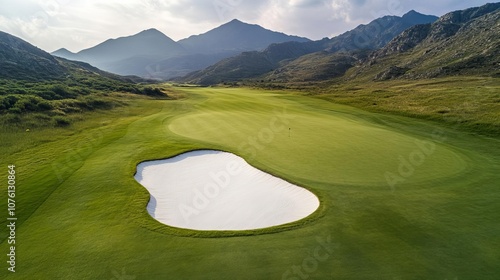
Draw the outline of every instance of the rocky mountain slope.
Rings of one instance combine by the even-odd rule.
[[[374,50],[379,48],[384,45],[407,28],[417,24],[434,22],[438,17],[419,14],[413,10],[401,17],[393,16],[387,16],[377,19],[366,25],[361,25],[354,29],[331,39],[325,38],[322,40],[302,43],[292,42],[271,45],[262,52],[246,53],[222,61],[201,71],[190,74],[180,80],[196,83],[205,84],[210,84],[228,81],[236,81],[249,78],[254,78],[259,77],[271,71],[277,70],[280,73],[291,72],[284,68],[289,62],[302,56],[311,54],[317,52],[322,52],[311,57],[318,59],[320,57],[325,57],[324,61],[336,57],[334,53],[364,50]],[[308,76],[323,76],[322,72]],[[335,73],[343,73],[344,70],[340,71],[334,70]],[[296,68],[297,63],[290,66]]]
[[[407,78],[411,79],[428,78],[451,75],[487,75],[500,76],[500,3],[494,3],[475,8],[448,13],[432,24],[414,26],[395,38],[383,48],[373,53],[370,58],[351,74],[352,77],[361,77],[374,78],[378,80],[384,80],[398,78]]]

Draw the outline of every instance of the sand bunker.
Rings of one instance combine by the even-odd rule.
[[[205,150],[189,152],[169,159],[145,162],[138,165],[135,179],[150,191],[151,197],[147,209],[151,216],[162,223],[176,227],[199,230],[242,230],[263,228],[292,222],[308,216],[319,207],[319,201],[317,197],[306,189],[299,187],[252,167],[243,159],[231,153],[216,151]]]

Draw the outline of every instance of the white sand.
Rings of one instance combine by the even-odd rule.
[[[185,153],[170,159],[145,162],[138,165],[135,179],[150,191],[151,197],[147,209],[151,216],[162,223],[176,227],[199,230],[242,230],[263,228],[292,222],[308,216],[319,207],[319,200],[314,194],[303,188],[291,184],[283,180],[261,171],[251,166],[243,159],[233,154],[224,152],[204,150]]]

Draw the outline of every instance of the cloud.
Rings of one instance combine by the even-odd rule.
[[[454,10],[483,5],[489,1],[431,0],[410,1],[394,0],[222,0],[49,0],[26,0],[20,1],[0,0],[0,29],[22,38],[46,50],[51,51],[63,47],[76,51],[93,46],[109,38],[131,35],[149,28],[156,28],[175,40],[183,39],[191,35],[203,33],[235,18],[251,23],[259,24],[266,28],[290,34],[303,36],[315,39],[334,36],[385,15],[401,15],[413,9],[423,13],[439,15]]]
[[[323,0],[290,0],[290,6],[294,7],[307,8],[315,7],[323,5],[325,1]]]

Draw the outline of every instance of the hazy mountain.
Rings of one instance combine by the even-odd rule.
[[[77,54],[74,53],[64,48],[61,48],[51,53],[51,55],[68,59],[77,59]]]
[[[67,126],[80,117],[75,117],[74,114],[100,109],[106,110],[123,105],[113,92],[126,93],[145,95],[157,98],[164,98],[168,96],[160,89],[137,84],[140,82],[152,82],[136,77],[123,77],[100,70],[84,62],[72,61],[59,57],[55,57],[12,35],[0,31],[0,124],[13,128],[40,127],[54,126],[58,127]]]
[[[177,56],[161,60],[150,64],[146,67],[147,73],[146,77],[156,79],[170,79],[176,77],[181,77],[187,75],[187,74],[197,70],[203,69],[220,61],[228,57],[239,54],[240,53],[231,53],[223,52],[225,53],[203,54],[189,54],[181,56]]]
[[[372,55],[369,60],[355,72],[355,76],[364,76],[383,80],[401,77],[412,78],[427,78],[445,75],[467,74],[480,75],[500,75],[500,20],[500,2],[466,10],[448,13],[432,24],[414,26],[395,38],[383,48]]]
[[[231,81],[236,81],[248,78],[255,78],[277,69],[280,73],[290,72],[294,72],[284,69],[289,62],[302,56],[318,52],[323,52],[315,56],[311,56],[318,60],[321,56],[324,63],[332,65],[343,65],[342,68],[346,68],[343,62],[335,63],[328,62],[326,61],[337,56],[330,56],[337,52],[346,52],[362,50],[374,50],[383,46],[407,28],[422,23],[428,23],[433,22],[439,18],[420,14],[414,11],[411,11],[402,17],[392,16],[387,16],[377,19],[366,25],[361,25],[354,29],[331,39],[326,38],[322,40],[301,43],[297,42],[290,42],[278,44],[272,44],[263,51],[250,54],[246,53],[224,60],[201,71],[192,73],[181,79],[181,80],[195,83],[208,84]],[[309,77],[322,77],[324,74],[318,73]],[[293,64],[292,67],[297,68],[298,64]],[[313,68],[320,72],[319,67]],[[338,73],[338,69],[333,70],[333,72]],[[308,61],[303,61],[302,65]]]
[[[54,57],[42,50],[28,43],[21,39],[6,33],[0,31],[0,78],[22,79],[29,80],[34,80],[50,78],[59,78],[65,73],[65,69],[60,64]]]
[[[254,50],[260,50],[272,43],[277,43],[291,41],[307,42],[309,39],[284,34],[268,30],[256,25],[247,24],[237,20],[234,20],[205,33],[175,42],[156,29],[147,30],[132,36],[108,40],[96,46],[74,54],[65,49],[60,49],[52,54],[69,59],[88,62],[104,70],[123,75],[136,75],[149,78],[166,79],[176,76],[182,76],[193,71],[202,69],[219,61],[224,58],[236,55],[243,51]]]
[[[151,62],[160,60],[178,55],[182,55],[186,53],[183,47],[156,29],[149,29],[134,35],[115,39],[110,39],[91,48],[86,49],[74,54],[64,49],[60,49],[52,54],[69,59],[83,61],[91,64],[101,69],[122,75],[138,75],[143,76],[147,73],[146,68]],[[136,63],[129,63],[133,61]]]
[[[71,78],[76,72],[82,78],[88,75],[93,78],[98,77],[115,81],[127,82],[144,81],[138,77],[125,77],[106,72],[92,66],[84,62],[70,61],[63,58],[57,58],[46,52],[15,36],[0,31],[0,79],[31,81],[62,81]]]
[[[194,35],[182,40],[178,42],[186,49],[193,53],[200,54],[207,54],[228,52],[231,53],[247,51],[262,50],[273,43],[279,43],[292,41],[301,42],[307,42],[311,40],[302,37],[286,35],[286,34],[269,30],[257,25],[244,23],[236,19],[205,33],[200,35]]]

